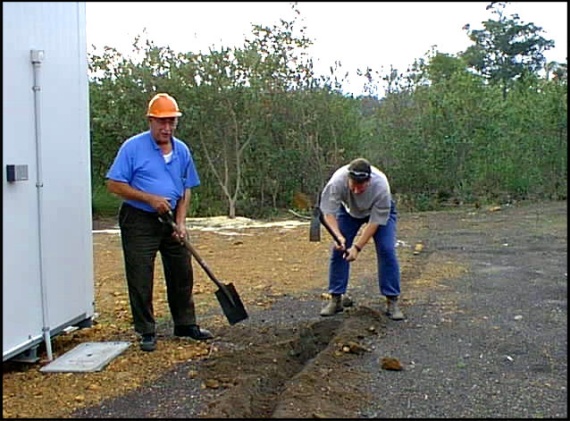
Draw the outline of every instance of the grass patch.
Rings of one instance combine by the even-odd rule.
[[[110,193],[106,188],[106,186],[100,186],[94,186],[92,190],[92,211],[93,217],[97,218],[106,217],[112,217],[117,215],[118,209],[122,201],[119,197]]]

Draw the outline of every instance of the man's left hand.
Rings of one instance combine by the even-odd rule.
[[[359,253],[359,252],[353,244],[347,251],[346,250],[344,257],[346,261],[351,262],[355,261],[356,260]]]
[[[186,237],[187,232],[185,223],[178,223],[176,226],[176,230],[173,231],[173,236],[177,239],[181,241],[183,241]]]

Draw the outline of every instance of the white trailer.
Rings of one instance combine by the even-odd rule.
[[[69,328],[90,326],[94,313],[94,295],[91,190],[88,74],[86,30],[86,10],[84,2],[3,2],[3,292],[3,361],[17,357],[37,360],[36,349],[45,342],[48,361],[52,359],[51,338]]]

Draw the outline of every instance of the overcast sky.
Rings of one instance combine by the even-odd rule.
[[[298,2],[301,22],[307,29],[306,35],[315,42],[310,51],[318,73],[325,73],[336,60],[340,61],[344,70],[355,76],[356,69],[370,67],[383,73],[393,66],[403,72],[416,59],[423,57],[434,45],[439,52],[453,54],[465,50],[471,43],[462,27],[469,22],[471,29],[483,29],[481,21],[497,18],[486,10],[487,2]],[[145,30],[149,39],[159,46],[169,46],[176,52],[207,52],[210,46],[241,47],[246,37],[251,37],[251,24],[273,26],[281,19],[292,20],[291,2],[86,2],[88,45],[115,47],[124,54],[130,52],[134,38]],[[549,61],[567,62],[567,2],[511,2],[506,10],[508,14],[517,13],[524,23],[531,22],[543,28],[545,38],[554,40],[557,46],[544,54]],[[358,79],[350,90],[358,94],[363,80]]]

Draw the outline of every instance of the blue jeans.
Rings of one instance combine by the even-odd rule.
[[[397,210],[394,202],[392,200],[389,218],[385,226],[380,225],[373,237],[375,245],[378,270],[378,282],[380,293],[387,297],[396,297],[400,295],[400,270],[395,248],[396,242]],[[343,252],[332,247],[329,266],[329,294],[345,294],[347,289],[350,269],[350,263],[343,258]],[[346,248],[351,246],[358,231],[363,224],[367,223],[369,218],[358,219],[349,215],[341,205],[336,215],[340,231],[346,239]]]

